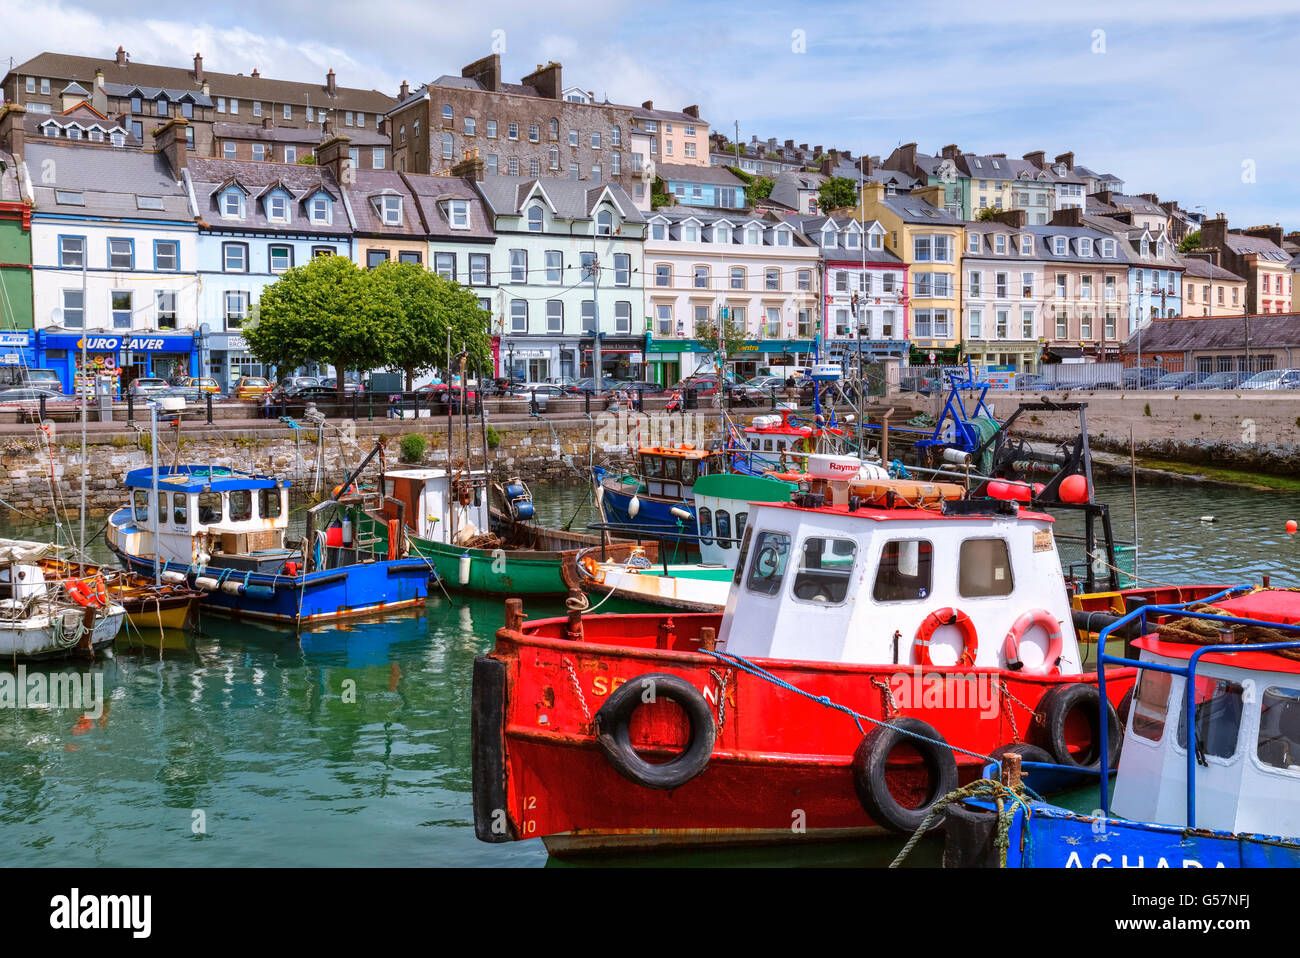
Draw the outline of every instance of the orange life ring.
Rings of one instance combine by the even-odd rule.
[[[333,489],[333,495],[336,499],[345,496],[354,496],[358,494],[358,490],[357,486],[354,482],[345,489],[342,484],[336,485]]]
[[[101,609],[106,606],[108,599],[106,586],[102,575],[98,575],[91,579],[67,579],[64,584],[70,598],[80,606]]]
[[[969,616],[959,609],[943,608],[933,612],[923,621],[915,637],[916,659],[919,665],[932,666],[929,649],[934,632],[941,626],[954,626],[961,632],[963,639],[963,649],[956,665],[974,666],[978,649],[978,640],[976,630]]]
[[[1048,648],[1043,662],[1043,666],[1032,671],[1028,670],[1029,674],[1058,674],[1063,647],[1063,635],[1059,621],[1048,610],[1036,609],[1024,613],[1014,622],[1004,641],[1004,651],[1008,670],[1019,671],[1025,668],[1019,656],[1020,641],[1028,630],[1035,626],[1042,628],[1048,637]]]

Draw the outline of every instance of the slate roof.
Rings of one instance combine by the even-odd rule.
[[[828,179],[822,173],[813,172],[782,171],[774,177],[774,185],[770,195],[770,200],[796,211],[799,207],[798,195],[802,190],[817,190]]]
[[[304,105],[308,99],[314,108],[351,109],[384,114],[396,101],[378,91],[336,86],[336,97],[329,96],[322,76],[320,82],[302,82],[215,72],[205,69],[204,76],[213,94],[250,100],[267,100]],[[46,51],[13,68],[14,73],[94,82],[96,69],[103,71],[105,83],[142,84],[151,88],[200,93],[202,84],[196,80],[192,67],[176,67],[132,62],[120,67],[114,58],[97,58]]]
[[[188,89],[181,87],[163,87],[115,82],[109,82],[106,78],[103,91],[109,96],[128,97],[138,94],[146,101],[153,101],[159,99],[160,95],[165,94],[168,101],[175,102],[187,97],[198,106],[210,107],[214,104],[210,96],[197,89]]]
[[[213,135],[219,139],[223,138],[308,145],[313,146],[327,139],[318,129],[284,126],[273,126],[269,129],[258,123],[238,123],[226,121],[213,122]],[[336,129],[334,133],[347,135],[354,146],[388,146],[390,142],[388,137],[370,129],[346,127],[342,129]]]
[[[1230,282],[1247,282],[1244,278],[1221,267],[1214,265],[1204,258],[1193,256],[1185,256],[1181,258],[1185,269],[1185,275],[1197,278]]]
[[[743,187],[745,183],[724,167],[687,165],[683,164],[656,163],[655,173],[666,182],[706,183],[725,186]]]
[[[1195,350],[1234,350],[1243,348],[1245,337],[1245,324],[1240,316],[1161,320],[1152,322],[1141,329],[1143,352],[1171,352]],[[1253,314],[1249,319],[1251,348],[1300,348],[1300,314]],[[1136,332],[1129,342],[1136,345]]]
[[[356,170],[354,180],[347,188],[348,199],[358,233],[373,236],[390,236],[396,238],[426,238],[427,232],[421,216],[421,207],[400,173],[393,170]],[[384,195],[398,195],[402,201],[402,221],[400,225],[391,225],[384,223],[374,204],[375,198]]]
[[[828,250],[818,244],[824,258],[832,261],[877,263],[903,266],[902,259],[884,247],[875,251],[866,246],[866,236],[873,223],[857,224],[862,227],[860,235],[860,245],[852,249],[841,245]],[[828,222],[833,223],[839,233],[858,222],[850,217],[830,217],[818,215],[816,216],[796,216],[786,217],[786,221],[796,226],[796,229],[809,239],[809,243],[815,243],[812,237],[820,235]]]
[[[960,226],[964,224],[960,219],[944,210],[933,206],[919,197],[908,194],[896,194],[891,196],[886,193],[881,198],[881,202],[907,223],[935,225],[949,225]]]
[[[1125,255],[1125,242],[1112,234],[1088,227],[1045,225],[1026,226],[1020,231],[1035,234],[1035,257],[1048,262],[1067,262],[1085,264],[1127,266],[1128,260]],[[1100,240],[1115,239],[1115,255],[1111,257],[1103,256]],[[1064,237],[1068,240],[1066,253],[1062,255],[1054,252],[1054,237]],[[1093,240],[1091,255],[1080,255],[1079,239],[1087,237]]]
[[[340,234],[350,232],[350,227],[338,185],[329,168],[305,165],[190,157],[188,165],[200,216],[211,228],[304,233]],[[241,221],[222,219],[218,207],[218,194],[234,181],[248,193],[245,219]],[[304,202],[323,188],[333,200],[332,224],[324,225],[311,224]],[[279,187],[291,195],[288,223],[269,221],[266,216],[265,197]]]
[[[628,222],[644,222],[645,218],[622,187],[615,184],[592,183],[558,178],[538,178],[502,175],[488,175],[478,185],[491,210],[498,215],[518,215],[535,185],[540,183],[546,195],[554,205],[559,216],[590,219],[595,206],[606,189],[610,191],[623,219]]]
[[[973,179],[996,180],[1005,180],[1014,179],[1016,171],[1008,157],[970,154],[962,154],[958,166],[959,170],[964,167],[966,173]]]
[[[409,191],[418,203],[424,224],[430,236],[449,240],[462,239],[477,239],[494,240],[495,235],[487,207],[471,181],[457,177],[406,173],[402,175]],[[470,204],[470,229],[452,229],[441,204],[450,199],[467,200]]]
[[[0,201],[7,202],[19,202],[22,198],[17,175],[17,168],[13,155],[0,148]]]
[[[450,75],[443,75],[434,80],[431,85],[457,88],[478,91],[487,91],[486,86],[474,78]],[[541,95],[535,86],[530,85],[502,82],[498,92],[541,99]],[[413,96],[423,96],[427,91],[425,87],[421,87]]]
[[[36,140],[27,145],[24,159],[28,169],[39,171],[33,182],[37,211],[130,219],[165,219],[193,221],[187,191],[177,181],[162,154],[94,144],[70,146]],[[55,190],[81,192],[84,205],[58,204]],[[163,210],[142,210],[138,208],[137,196],[162,196]],[[48,183],[39,172],[50,170],[56,182]]]
[[[702,126],[708,126],[707,121],[682,112],[657,109],[649,109],[639,106],[630,106],[634,119],[652,119],[670,122],[678,122],[689,125],[698,124]]]
[[[1279,263],[1289,263],[1292,259],[1291,255],[1268,239],[1229,231],[1226,235],[1225,244],[1236,253],[1243,254],[1257,253],[1263,259]]]

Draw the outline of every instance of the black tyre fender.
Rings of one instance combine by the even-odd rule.
[[[1053,764],[1053,757],[1048,751],[1041,747],[1028,743],[1016,743],[1000,746],[990,753],[990,757],[1002,761],[1005,756],[1013,754],[1018,755],[1023,762],[1029,762],[1049,764]]]
[[[620,775],[643,787],[668,790],[680,787],[704,771],[710,761],[716,737],[716,729],[712,710],[703,696],[693,685],[681,677],[665,673],[648,673],[631,679],[613,692],[594,717],[597,744],[611,765]],[[686,714],[690,730],[688,746],[671,761],[661,764],[648,762],[637,755],[629,740],[629,725],[632,714],[642,703],[647,689],[652,689],[656,699],[662,697],[677,703]]]
[[[1081,682],[1062,685],[1049,691],[1040,701],[1033,717],[1034,743],[1047,750],[1058,765],[1082,768],[1096,768],[1100,766],[1099,690],[1096,685]],[[1087,719],[1092,738],[1089,747],[1076,757],[1067,747],[1065,729],[1068,718],[1079,709]],[[1106,712],[1109,766],[1113,768],[1118,757],[1121,740],[1120,724],[1114,706],[1107,702]]]
[[[940,733],[926,722],[914,717],[899,717],[884,725],[877,725],[866,734],[855,751],[851,765],[855,790],[862,806],[875,822],[897,832],[910,834],[921,826],[931,806],[958,786],[956,762],[952,750],[946,746]],[[920,755],[928,775],[925,801],[916,808],[905,808],[889,791],[886,774],[886,766],[889,755],[896,746],[903,743],[913,746]],[[930,823],[932,828],[942,824],[938,817]],[[917,740],[914,735],[920,735],[932,741]]]

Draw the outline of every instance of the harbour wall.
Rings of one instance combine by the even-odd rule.
[[[249,423],[249,428],[183,426],[178,443],[175,428],[159,427],[159,469],[177,462],[226,466],[283,477],[307,493],[334,488],[382,436],[386,441],[385,461],[388,469],[447,466],[447,423],[443,419],[401,422],[330,421],[320,430],[311,425],[299,430],[277,423]],[[717,412],[675,414],[602,413],[591,418],[556,420],[537,418],[493,422],[488,460],[497,478],[519,477],[529,482],[584,480],[590,460],[615,470],[631,468],[636,445],[669,442],[700,442],[719,435]],[[34,425],[28,433],[9,433],[0,437],[0,516],[51,518],[57,497],[59,513],[74,514],[79,510],[82,466],[80,429],[75,425],[60,425],[48,438]],[[122,481],[128,471],[151,466],[151,441],[147,430],[105,428],[104,424],[88,434],[86,445],[88,511],[102,515],[124,504]],[[404,462],[400,455],[401,439],[411,433],[423,435],[427,446],[419,463]],[[477,421],[469,422],[469,463],[478,469],[483,463],[483,430]],[[451,464],[466,460],[465,423],[457,421],[453,430]]]
[[[998,418],[1008,417],[1020,403],[1050,401],[1087,403],[1086,415],[1091,446],[1096,450],[1128,454],[1131,432],[1136,455],[1142,458],[1201,464],[1292,477],[1300,475],[1300,391],[1179,391],[1151,390],[1126,392],[1101,390],[1030,392],[990,391],[986,398]],[[1037,411],[1020,415],[1015,431],[1042,439],[1065,440],[1077,434],[1077,413]],[[945,395],[932,396],[932,416],[942,412]],[[978,393],[963,393],[968,412],[973,410]]]

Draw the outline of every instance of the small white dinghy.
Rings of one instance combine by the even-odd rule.
[[[39,560],[58,554],[60,547],[53,544],[0,538],[0,661],[14,662],[87,655],[111,643],[125,621],[125,609],[110,600],[102,579],[96,575],[85,579],[47,580]]]

